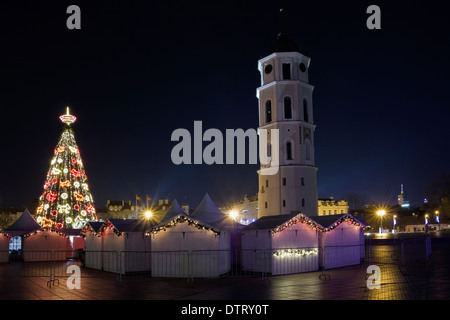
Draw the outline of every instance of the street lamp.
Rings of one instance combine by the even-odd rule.
[[[397,222],[396,218],[398,217],[395,215],[393,217],[393,229],[395,230]]]
[[[233,219],[236,220],[238,216],[238,214],[237,210],[232,210],[229,212],[229,216]]]
[[[439,211],[435,211],[435,215],[437,215],[435,217],[436,221],[439,225],[439,231],[440,229],[440,222]]]
[[[145,218],[148,220],[152,217],[153,214],[152,211],[148,210],[144,213]]]
[[[380,232],[381,234],[383,229],[382,225],[382,221],[383,217],[386,213],[386,211],[384,210],[379,210],[378,209],[377,214],[380,218]]]

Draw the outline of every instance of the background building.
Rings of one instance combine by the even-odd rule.
[[[99,219],[104,221],[108,219],[137,219],[144,218],[145,212],[150,211],[152,214],[152,219],[157,221],[164,216],[171,206],[171,202],[167,199],[160,199],[150,203],[144,204],[138,202],[137,205],[130,200],[127,201],[123,200],[107,200],[105,208],[97,208],[97,214]],[[189,205],[183,202],[182,207],[184,211],[189,214]]]
[[[332,197],[325,199],[319,199],[318,202],[318,215],[321,216],[326,215],[347,214],[349,213],[349,206],[347,202],[348,201],[342,200],[337,201]]]
[[[4,230],[5,229],[9,226],[11,225],[21,216],[25,209],[23,208],[17,208],[11,207],[9,208],[0,208],[0,230]]]

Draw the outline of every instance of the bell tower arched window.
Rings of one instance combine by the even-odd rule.
[[[311,159],[311,144],[309,139],[306,139],[305,144],[305,159],[308,161],[312,160]]]
[[[286,145],[286,159],[288,160],[292,160],[292,146],[291,142],[287,142]]]
[[[303,99],[303,117],[305,122],[309,122],[308,104],[308,103],[306,99]]]
[[[290,97],[285,97],[284,100],[284,118],[287,119],[292,119],[292,102]]]

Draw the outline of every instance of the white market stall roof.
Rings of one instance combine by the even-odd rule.
[[[44,231],[49,231],[54,232],[62,236],[67,237],[71,235],[77,236],[80,235],[80,229],[55,229],[47,227],[43,227],[37,223],[30,213],[28,209],[25,209],[21,216],[10,226],[3,231],[10,236],[21,236],[28,237],[32,235],[37,234]]]
[[[152,226],[152,222],[148,220],[136,219],[108,219],[100,226],[95,234],[100,235],[105,229],[110,228],[116,235],[121,236],[123,232],[141,232],[143,233]]]
[[[351,223],[363,229],[367,228],[368,226],[367,222],[361,217],[356,217],[349,214],[338,214],[336,215],[313,216],[309,217],[322,226],[323,231],[329,231],[333,229],[342,223],[346,221]]]
[[[4,230],[5,233],[10,235],[11,236],[20,236],[32,233],[42,229],[42,226],[37,223],[28,210],[29,209],[25,209],[25,210],[19,218],[10,226]]]
[[[164,216],[161,218],[159,224],[168,222],[169,221],[174,217],[178,216],[179,215],[186,215],[185,211],[182,208],[176,199],[172,202],[171,206]]]
[[[148,233],[157,233],[160,231],[164,231],[174,226],[179,223],[183,223],[186,222],[190,225],[197,227],[199,229],[204,229],[212,231],[216,234],[220,234],[220,230],[206,223],[201,222],[200,220],[192,216],[187,215],[181,207],[176,199],[175,199],[172,204],[168,211],[161,221],[155,226],[147,230]]]
[[[291,213],[291,214],[268,216],[262,217],[249,225],[243,228],[242,231],[257,230],[270,230],[274,233],[277,233],[298,223],[304,223],[314,230],[322,232],[328,232],[335,228],[343,222],[347,221],[363,229],[367,228],[367,222],[359,220],[348,214],[325,216],[312,216],[308,217],[300,213]]]
[[[206,222],[215,222],[223,220],[226,216],[217,206],[210,197],[208,193],[206,193],[201,202],[192,214],[188,215],[191,217]]]
[[[82,229],[80,233],[81,236],[85,237],[88,230],[94,233],[94,234],[98,234],[98,232],[104,223],[105,222],[93,221],[88,221]]]
[[[212,200],[208,194],[206,193],[202,201],[192,214],[187,215],[175,199],[171,207],[163,218],[158,224],[147,230],[148,233],[155,233],[172,227],[179,223],[187,222],[187,223],[200,229],[206,229],[220,235],[220,231],[236,229],[239,224],[221,211]]]

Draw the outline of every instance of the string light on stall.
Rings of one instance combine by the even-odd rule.
[[[293,257],[298,257],[307,256],[315,254],[318,254],[318,250],[319,249],[315,248],[310,250],[302,249],[286,249],[278,250],[273,253],[273,257],[274,256],[278,258]]]

